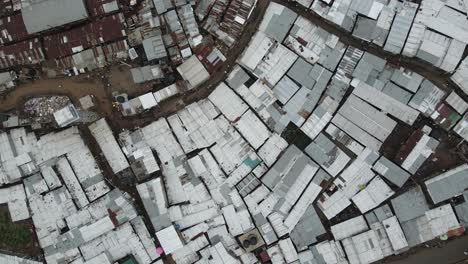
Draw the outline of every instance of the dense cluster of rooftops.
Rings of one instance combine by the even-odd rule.
[[[431,175],[416,184],[410,180],[442,150],[442,138],[451,135],[461,141],[468,140],[468,103],[468,59],[461,60],[468,41],[467,1],[424,0],[420,5],[410,2],[375,0],[300,0],[300,4],[366,42],[372,42],[388,52],[419,58],[449,73],[457,88],[440,87],[416,72],[388,63],[385,59],[344,43],[338,38],[281,4],[270,3],[258,30],[226,79],[206,98],[188,105],[176,113],[141,127],[114,134],[106,119],[100,119],[87,127],[114,175],[121,180],[135,183],[138,197],[133,197],[110,182],[94,157],[80,130],[67,121],[67,113],[61,113],[63,130],[39,136],[22,126],[0,133],[0,185],[0,203],[7,203],[12,221],[31,219],[46,263],[99,264],[113,263],[130,258],[141,264],[160,263],[169,258],[178,263],[277,263],[350,264],[371,263],[402,252],[433,239],[444,239],[463,234],[468,222],[468,163],[461,161],[453,168]],[[226,23],[215,19],[214,8],[231,8],[227,1],[201,0],[195,12],[213,17],[209,25],[215,36],[230,46],[239,33],[227,34]],[[184,62],[177,68],[191,90],[210,77],[206,65],[196,56],[182,56]],[[395,156],[386,156],[381,148],[399,126],[413,127],[413,131]],[[153,0],[158,15],[170,17],[185,8],[171,1]],[[145,111],[175,93],[171,87],[164,93],[151,93],[138,100]],[[36,14],[24,20],[28,34],[43,31],[52,26],[46,17],[30,22]],[[0,253],[0,263],[43,263]],[[189,51],[199,38],[187,34]],[[294,133],[304,140],[290,142],[289,133]],[[141,199],[145,213],[137,209],[135,201]],[[29,1],[45,8],[50,1]],[[247,15],[233,20],[240,24],[246,23]],[[56,22],[66,18],[57,13]]]

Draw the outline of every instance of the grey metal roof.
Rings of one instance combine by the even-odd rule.
[[[271,229],[258,228],[258,229],[261,233],[263,237],[265,237],[267,241],[277,241],[278,238],[276,234],[273,229],[269,228]],[[257,214],[252,216],[253,219],[257,227],[259,227],[266,223],[268,223],[268,220],[260,213]]]
[[[303,61],[298,64],[296,62],[288,73],[289,76],[295,80],[295,81],[304,85],[288,102],[283,108],[290,120],[297,125],[300,126],[311,113],[317,104],[331,77],[332,73],[316,63],[312,68],[307,62]]]
[[[382,222],[386,219],[387,219],[393,216],[392,209],[391,211],[390,206],[387,205],[389,204],[385,204],[383,205],[364,215],[364,216],[366,219],[368,224],[371,225],[375,223]]]
[[[400,167],[394,163],[383,156],[377,161],[378,162],[374,165],[373,169],[384,177],[388,180],[393,183],[399,187],[402,187],[411,175]]]
[[[315,84],[313,89],[318,91],[321,94],[325,89],[333,74],[329,71],[321,66],[317,64],[315,64],[310,74],[313,79],[316,80],[316,84]]]
[[[454,169],[453,168],[453,172],[449,171],[441,175],[427,181],[425,183],[430,196],[431,196],[432,201],[436,204],[449,199],[462,193],[468,186],[468,165],[463,165]]]
[[[323,49],[320,55],[319,61],[318,62],[324,67],[331,71],[335,71],[344,53],[345,49],[344,45],[340,41],[335,48],[331,48],[327,46]]]
[[[311,73],[313,66],[301,58],[298,58],[291,68],[288,70],[287,75],[293,79],[298,83],[310,89],[314,87],[316,81],[312,78]]]
[[[157,231],[165,228],[171,225],[171,221],[168,214],[167,213],[163,214],[159,211],[157,206],[155,204],[156,198],[156,194],[152,191],[149,190],[150,196],[151,197],[146,198],[142,198],[142,201],[145,209],[148,215],[153,226],[156,230]]]
[[[134,82],[137,83],[144,83],[144,82],[156,79],[161,78],[163,77],[162,72],[159,65],[149,65],[147,66],[135,68],[130,69],[132,76]],[[156,69],[154,68],[159,68],[159,73],[160,71],[161,75],[154,76],[153,73],[153,69]]]
[[[319,170],[314,177],[312,181],[314,183],[317,185],[322,187],[324,183],[330,181],[332,178],[332,176],[322,169],[319,169]]]
[[[460,222],[460,224],[464,225],[466,228],[468,225],[468,191],[465,191],[464,194],[464,198],[465,202],[461,204],[455,206],[455,210],[457,215]]]
[[[341,100],[344,96],[349,86],[349,85],[344,82],[343,82],[336,78],[332,78],[330,83],[327,88],[326,93],[329,96],[335,99],[336,100],[341,101]]]
[[[275,132],[281,134],[290,122],[289,118],[285,115],[283,115],[282,110],[280,113],[280,109],[280,108],[278,104],[276,103],[269,105],[267,108],[268,113],[271,115],[272,123],[271,125],[268,125],[273,128]]]
[[[392,75],[391,80],[392,81],[398,85],[412,92],[416,92],[420,85],[423,80],[422,76],[416,73],[412,72],[407,72],[400,70],[395,70]]]
[[[392,82],[387,82],[382,91],[384,93],[390,96],[404,104],[408,104],[412,96],[413,95],[409,92],[401,88],[397,85]]]
[[[349,7],[352,10],[356,11],[357,13],[364,14],[364,15],[369,13],[374,3],[374,0],[361,0],[357,1],[351,1],[351,3]]]
[[[169,0],[153,0],[153,3],[155,7],[158,14],[160,15],[164,13],[173,7],[172,2]]]
[[[378,73],[383,71],[385,67],[386,63],[387,62],[383,59],[367,52],[365,52],[356,67],[352,75],[354,77],[360,80],[367,82],[370,77],[372,76],[375,78],[378,74]]]
[[[364,40],[369,41],[373,40],[372,39],[373,34],[375,30],[377,21],[369,18],[363,17],[358,17],[357,21],[352,34],[357,37]],[[352,1],[355,2],[360,2],[358,1]]]
[[[391,28],[386,42],[384,48],[384,50],[394,53],[400,53],[402,49],[410,29],[412,25],[413,19],[415,15],[417,10],[418,4],[414,4],[409,2],[405,2],[403,10],[398,12],[395,17]]]
[[[416,107],[422,105],[427,105],[427,110],[423,114],[427,115],[432,113],[439,101],[441,101],[443,96],[446,95],[444,91],[436,86],[431,82],[429,80],[425,79],[421,84],[419,89],[410,101],[410,105]]]
[[[37,173],[23,180],[25,189],[27,193],[34,194],[35,192],[34,186],[42,181],[42,176],[38,173]],[[29,194],[28,195],[29,197]]]
[[[364,216],[369,225],[371,225],[375,223],[379,222],[379,221],[374,211],[369,211],[371,212],[366,213]]]
[[[270,189],[274,189],[277,184],[283,179],[283,184],[292,186],[295,180],[299,175],[307,164],[311,164],[313,166],[318,166],[299,149],[294,145],[290,145],[287,149],[274,165],[270,169],[261,179],[264,184]],[[285,175],[283,174],[288,173]]]
[[[86,19],[88,16],[84,0],[22,0],[22,16],[27,30],[30,34],[39,32],[70,23],[81,20]]]
[[[420,186],[415,187],[406,192],[391,200],[392,205],[396,215],[401,223],[418,217],[424,215],[429,208],[428,204]]]
[[[393,214],[389,206],[390,205],[385,204],[377,208],[373,211],[375,214],[378,220],[379,221],[381,222],[393,216]]]
[[[148,60],[149,61],[156,59],[160,59],[166,57],[167,53],[162,39],[162,36],[158,35],[150,38],[145,39],[143,42],[143,47]]]
[[[247,196],[250,193],[257,187],[261,184],[260,180],[254,175],[251,173],[244,178],[244,179],[239,182],[236,186],[238,190],[240,195],[243,197]]]
[[[291,78],[298,83],[310,89],[316,89],[323,90],[326,86],[332,75],[332,73],[323,67],[318,64],[312,65],[307,62],[300,57],[293,65],[290,69],[287,74]]]
[[[432,64],[437,65],[437,63],[441,59],[432,53],[427,52],[423,50],[419,49],[419,50],[416,55],[416,57],[417,57],[428,62]]]
[[[235,90],[240,87],[248,81],[250,80],[250,76],[246,73],[244,69],[239,66],[237,66],[238,68],[239,69],[235,71],[235,73],[232,72],[226,80],[226,82],[231,88]]]
[[[284,76],[276,85],[273,89],[272,89],[276,96],[276,97],[281,103],[286,104],[293,95],[298,91],[300,87],[293,81],[287,76]]]
[[[312,203],[306,210],[304,214],[290,234],[291,239],[298,249],[302,248],[317,242],[317,237],[325,233],[326,231]]]
[[[290,120],[298,126],[302,125],[301,120],[305,121],[305,119],[309,116],[319,100],[323,90],[313,89],[312,91],[305,87],[302,87],[288,102],[283,108]]]
[[[374,30],[372,37],[373,42],[380,46],[382,46],[386,39],[388,35],[389,31],[388,29],[385,29],[377,25]]]
[[[324,258],[322,254],[320,254],[316,248],[316,246],[314,246],[310,248],[314,256],[314,262],[311,264],[328,264],[328,263]]]
[[[420,234],[419,227],[418,229],[417,219],[413,219],[402,223],[401,221],[400,221],[402,229],[404,233],[408,243],[409,247],[413,247],[420,244],[421,243]]]
[[[322,133],[320,133],[311,144],[306,147],[305,151],[310,157],[333,175],[334,174],[330,170],[332,166],[335,167],[334,172],[336,173],[342,170],[346,165],[350,159],[344,152],[340,149],[329,139]],[[342,161],[341,164],[336,164],[338,157],[343,155],[349,158],[345,159],[339,159]]]
[[[270,36],[278,42],[282,42],[288,33],[290,29],[297,17],[297,14],[293,11],[287,8],[284,8],[280,15],[274,14],[269,23],[264,31],[266,34]]]
[[[13,81],[16,76],[14,73],[15,72],[4,72],[0,73],[0,86],[9,82]]]

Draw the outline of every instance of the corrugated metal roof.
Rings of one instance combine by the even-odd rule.
[[[417,186],[391,200],[392,205],[396,215],[400,222],[405,222],[414,219],[423,215],[429,208],[429,207],[423,192],[422,191],[421,187]]]
[[[252,110],[249,110],[242,115],[242,116],[234,125],[254,149],[259,149],[265,142],[270,136],[270,132],[263,122],[256,116]]]
[[[466,227],[468,227],[468,191],[465,191],[463,195],[464,197],[465,202],[461,204],[456,205],[455,208],[457,214],[461,224],[465,226]]]
[[[340,240],[346,238],[351,237],[364,231],[368,230],[368,225],[363,216],[358,216],[337,224],[331,226],[331,231],[333,235],[336,240]]]
[[[132,75],[133,81],[136,83],[142,83],[156,79],[160,79],[164,76],[160,66],[158,65],[149,65],[147,66],[129,69]]]
[[[284,76],[272,89],[275,94],[277,99],[283,104],[286,104],[291,98],[299,89],[300,87],[292,80],[287,76]]]
[[[346,239],[342,241],[343,246],[346,252],[348,259],[351,263],[372,263],[381,259],[384,258],[383,252],[379,241],[379,237],[378,233],[374,230],[370,230],[360,234]]]
[[[300,249],[317,242],[317,237],[325,233],[326,231],[313,205],[309,205],[309,206],[300,220],[290,234],[291,239],[294,243],[298,249]]]
[[[340,173],[348,163],[351,158],[335,145],[331,140],[327,138],[324,134],[320,133],[316,138],[310,145],[306,147],[305,152],[332,176],[334,177]]]
[[[411,175],[400,167],[383,156],[376,162],[376,163],[373,168],[374,172],[375,171],[393,183],[399,187],[402,187]]]
[[[163,58],[167,56],[167,53],[164,45],[163,40],[161,35],[157,35],[143,40],[143,47],[148,60],[150,61],[155,59],[159,59]]]
[[[243,113],[247,111],[248,107],[240,97],[235,93],[224,83],[220,83],[216,89],[209,95],[209,99],[223,114],[228,120],[233,121],[241,117]]]
[[[363,17],[359,17],[357,20],[352,34],[356,37],[366,41],[372,41],[372,38],[376,29],[376,21],[372,19]],[[353,1],[356,2],[360,2],[358,1]]]
[[[408,104],[412,96],[412,94],[406,90],[405,90],[392,82],[387,82],[384,87],[382,91],[384,93],[392,97],[400,102],[404,104]]]
[[[449,96],[445,99],[448,104],[455,110],[460,114],[464,114],[468,108],[468,103],[461,98],[455,91],[452,91]]]
[[[361,213],[365,213],[373,209],[382,203],[387,199],[393,195],[394,193],[390,187],[378,176],[377,176],[360,192],[352,198],[353,203],[357,206]]]
[[[404,88],[413,93],[415,93],[418,89],[424,78],[420,75],[414,72],[412,72],[402,68],[398,69],[400,70],[395,70],[392,75],[391,77],[391,81]]]
[[[419,115],[419,112],[376,89],[364,83],[354,79],[351,85],[355,87],[352,94],[354,94],[362,99],[375,106],[406,123],[412,125],[416,120]]]
[[[332,119],[332,123],[342,130],[350,136],[366,147],[370,148],[375,151],[379,151],[382,144],[382,142],[377,139],[344,117],[340,114],[336,114]]]
[[[468,94],[468,57],[463,60],[458,68],[451,78],[465,93],[466,94]]]
[[[404,160],[401,166],[406,170],[413,174],[417,172],[417,171],[423,164],[435,151],[435,150],[439,144],[439,141],[425,134],[422,135],[422,136],[408,155]]]
[[[195,88],[201,84],[205,81],[209,79],[210,76],[208,72],[200,61],[197,57],[198,56],[193,56],[188,59],[181,65],[177,68],[177,70],[184,79],[185,80],[189,83],[189,89],[191,89]]]
[[[351,94],[348,98],[341,108],[340,107],[339,113],[344,117],[367,132],[374,137],[378,139],[383,143],[390,134],[391,134],[397,123],[386,115],[364,101],[357,97]]]
[[[290,28],[296,19],[297,18],[297,14],[291,10],[279,4],[272,2],[269,6],[263,18],[262,22],[259,27],[259,30],[264,32],[271,37],[277,41],[282,42],[286,36]]]
[[[437,176],[426,181],[425,182],[426,187],[427,185],[428,192],[433,202],[436,204],[449,199],[453,197],[461,194],[468,186],[468,165],[464,164]]]
[[[394,20],[384,47],[384,50],[394,53],[399,54],[402,50],[407,36],[412,24],[413,20],[418,8],[418,4],[409,2],[404,2],[402,5],[402,10],[398,12]]]
[[[36,33],[73,22],[85,19],[89,16],[88,15],[84,1],[85,0],[22,0],[22,12],[24,23],[29,34]]]
[[[114,173],[117,173],[129,167],[128,161],[123,154],[110,128],[105,119],[100,119],[94,123],[89,126],[90,131],[95,138],[102,151],[110,165]]]

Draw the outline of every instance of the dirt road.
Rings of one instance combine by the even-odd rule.
[[[393,258],[381,263],[402,264],[447,264],[466,263],[463,261],[468,260],[468,256],[463,253],[468,251],[468,236],[464,236],[454,240],[447,242],[440,247],[436,247],[422,248],[417,250],[418,252],[402,259],[396,260]]]

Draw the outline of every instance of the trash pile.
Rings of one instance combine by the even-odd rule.
[[[24,113],[27,117],[31,119],[32,123],[41,123],[41,124],[54,122],[54,118],[53,113],[63,108],[67,105],[71,103],[70,99],[65,96],[49,96],[47,97],[38,97],[30,99],[24,104]]]

